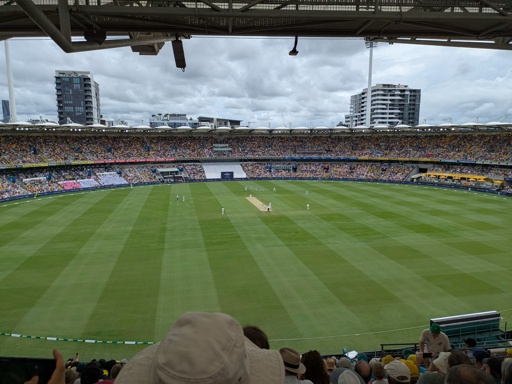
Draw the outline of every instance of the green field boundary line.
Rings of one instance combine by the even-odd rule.
[[[9,336],[17,338],[37,339],[41,340],[56,341],[60,341],[75,342],[95,344],[113,344],[136,345],[152,345],[158,342],[150,341],[120,341],[104,340],[84,339],[62,338],[58,337],[44,336],[22,335],[24,334],[0,332],[0,336]]]
[[[16,333],[0,332],[0,336],[8,336],[18,338],[36,339],[40,340],[57,341],[78,342],[82,343],[99,344],[136,345],[152,345],[158,343],[154,341],[119,341],[105,340],[83,339],[65,338],[46,336],[41,336],[25,335]],[[408,330],[420,329],[426,327],[423,325],[403,328],[360,333],[334,335],[310,337],[298,338],[281,338],[268,340],[272,342],[305,340],[324,339],[368,335],[398,332]],[[500,312],[507,312],[512,310],[512,308],[508,308]]]
[[[56,341],[79,342],[95,344],[115,344],[138,345],[151,345],[157,343],[153,341],[116,341],[104,340],[82,339],[64,338],[45,336],[35,336],[12,333],[0,332],[0,336],[9,336],[19,338],[37,339],[42,340]],[[348,334],[335,335],[311,337],[299,338],[292,338],[272,339],[271,342],[279,341],[302,340],[325,339],[334,338],[376,334],[396,332],[424,328],[424,325],[398,329],[386,330],[371,332]]]

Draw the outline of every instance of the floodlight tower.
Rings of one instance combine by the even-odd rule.
[[[371,90],[372,82],[372,74],[373,52],[373,48],[377,46],[377,42],[366,39],[365,42],[366,47],[370,50],[369,53],[369,70],[368,79],[367,98],[366,121],[366,125],[369,129],[371,125],[371,104],[372,94]]]

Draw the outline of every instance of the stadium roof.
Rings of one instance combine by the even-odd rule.
[[[97,0],[93,2],[86,0],[0,0],[0,40],[11,38],[49,37],[66,52],[77,52],[131,46],[133,51],[143,55],[156,55],[167,41],[172,41],[177,65],[180,58],[185,63],[182,42],[194,35],[225,36],[246,36],[352,37],[381,42],[499,49],[512,50],[512,29],[511,0],[390,0],[382,1],[322,0],[198,0]]]
[[[349,127],[344,126],[328,127],[280,127],[276,128],[266,127],[231,127],[223,126],[216,129],[202,126],[194,128],[185,125],[174,129],[167,126],[155,127],[140,125],[131,127],[123,125],[106,126],[99,124],[84,126],[77,124],[51,125],[33,124],[26,122],[17,122],[15,123],[0,124],[0,134],[25,133],[45,133],[106,134],[111,133],[128,135],[137,133],[152,134],[185,135],[192,134],[220,134],[243,135],[261,134],[284,135],[324,135],[339,134],[344,135],[357,133],[362,134],[390,133],[395,134],[426,133],[453,133],[498,132],[512,132],[512,122],[498,122],[462,124],[442,124],[438,125],[422,124],[415,126],[400,125],[395,127],[391,126],[373,126],[369,128],[365,126]]]

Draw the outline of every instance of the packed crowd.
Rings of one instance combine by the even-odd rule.
[[[0,171],[0,198],[8,198],[17,196],[114,185],[164,182],[169,181],[156,174],[154,165],[148,162],[140,165],[108,165],[101,168],[97,165],[56,167],[51,165],[84,161],[104,163],[111,161],[171,161],[190,159],[194,160],[218,158],[255,159],[284,158],[288,157],[369,158],[382,159],[382,162],[336,162],[242,162],[242,167],[249,178],[361,179],[366,180],[404,181],[408,179],[415,168],[414,164],[386,163],[386,158],[400,158],[427,159],[437,158],[461,160],[504,162],[512,163],[512,134],[392,135],[327,136],[195,136],[69,135],[0,135],[0,167],[18,166]],[[443,165],[433,164],[429,171],[483,176],[502,180],[497,182],[490,180],[485,182],[434,177],[419,180],[433,183],[460,184],[469,187],[477,187],[512,192],[512,186],[503,179],[512,177],[512,168],[493,165]],[[179,167],[182,180],[205,180],[206,176],[201,163],[173,163],[173,167]],[[44,163],[51,166],[41,168]]]
[[[10,134],[0,136],[0,166],[28,164],[89,161],[164,159],[250,159],[297,157],[316,158],[320,157],[337,158],[341,157],[386,158],[432,158],[486,162],[512,163],[512,133],[491,134],[435,134],[387,135],[325,136],[188,136],[86,135],[60,135],[42,134],[38,135]]]
[[[436,172],[458,174],[478,175],[482,175],[493,178],[501,178],[512,177],[512,169],[510,168],[482,166],[473,166],[451,165],[435,165],[428,171],[432,172]]]
[[[123,165],[44,167],[0,170],[0,199],[6,199],[18,196],[58,192],[77,189],[122,185],[131,185],[177,181],[179,179],[164,179],[157,171],[158,167],[169,168],[169,164],[149,164]],[[342,179],[375,180],[398,182],[408,181],[417,168],[414,164],[386,163],[362,163],[358,162],[338,163],[306,162],[244,162],[240,164],[249,179]],[[501,181],[497,183],[492,181],[484,182],[476,181],[445,179],[423,176],[418,180],[433,183],[454,184],[500,191],[504,193],[512,193],[512,185],[503,182],[503,178],[512,176],[512,170],[493,167],[475,167],[451,165],[449,166],[434,166],[431,170],[436,172],[461,173],[468,175],[483,175],[487,173],[499,176]],[[172,163],[179,171],[180,181],[194,180],[198,181],[207,179],[202,163]]]
[[[205,384],[408,384],[512,384],[512,350],[500,349],[504,354],[498,355],[498,350],[487,350],[478,346],[474,338],[466,338],[464,348],[454,349],[439,325],[434,323],[421,333],[417,352],[407,348],[394,356],[389,354],[369,358],[366,353],[351,353],[333,356],[323,356],[318,350],[310,350],[301,354],[294,349],[285,347],[275,350],[271,349],[267,335],[261,328],[251,325],[242,327],[237,320],[226,314],[216,313],[188,312],[179,318],[162,341],[144,349],[130,360],[95,360],[80,363],[78,354],[65,362],[61,354],[55,349],[56,369],[48,384],[138,384],[145,383],[180,384],[184,383]],[[28,384],[37,384],[37,379],[33,378]]]
[[[165,182],[159,176],[154,165],[137,165],[133,166],[121,165],[119,166],[100,166],[90,167],[78,166],[56,167],[9,169],[0,171],[0,199],[8,198],[25,195],[40,194],[47,192],[61,192],[74,189],[93,188],[120,185],[132,185],[150,183]],[[180,169],[180,173],[185,179],[202,180],[207,179],[200,163],[177,164]]]
[[[337,179],[341,178],[346,179],[377,180],[404,181],[414,168],[414,166],[408,165],[398,165],[382,163],[242,163],[242,168],[249,178],[275,179],[276,178],[303,178],[326,179]]]

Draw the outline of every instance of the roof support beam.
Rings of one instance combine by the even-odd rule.
[[[509,13],[498,7],[493,4],[487,0],[479,0],[480,2],[494,10],[503,16],[508,16],[509,14]]]

